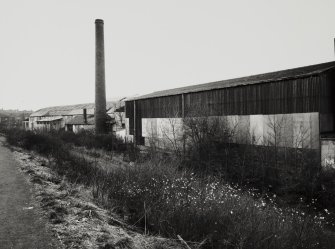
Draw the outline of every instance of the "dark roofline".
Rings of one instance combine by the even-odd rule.
[[[269,73],[254,75],[219,81],[194,85],[189,86],[158,91],[151,93],[128,99],[125,101],[130,101],[144,99],[160,97],[171,96],[178,95],[186,93],[208,91],[218,89],[241,86],[255,84],[260,84],[264,83],[277,82],[286,80],[297,79],[301,79],[316,76],[326,72],[335,68],[335,61],[329,62],[307,66],[289,69],[271,72]]]
[[[85,103],[83,104],[77,104],[69,105],[55,106],[47,107],[39,109],[30,114],[30,117],[50,116],[54,116],[56,115],[50,115],[49,112],[56,111],[65,111],[65,114],[57,114],[56,116],[74,116],[71,114],[67,114],[66,113],[67,112],[78,109],[89,108],[86,106],[91,106],[90,110],[95,108],[95,103]],[[116,102],[114,101],[106,101],[106,111],[107,113],[107,108],[110,109],[109,105],[112,105]],[[45,112],[43,115],[39,114],[41,112],[45,111],[43,112]],[[70,108],[72,108],[71,110],[67,110]],[[37,116],[36,113],[38,113],[38,114]]]
[[[66,121],[65,124],[68,125],[94,125],[94,115],[87,115],[87,122],[85,122],[84,117],[83,115],[76,115],[71,119]],[[107,121],[105,122],[109,122],[113,119],[107,114],[106,113],[106,117]]]

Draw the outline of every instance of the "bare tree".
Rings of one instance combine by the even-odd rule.
[[[180,118],[167,118],[164,123],[160,125],[160,130],[164,141],[166,146],[165,147],[172,150],[177,157],[180,158],[182,157],[183,145],[183,130],[182,119]]]

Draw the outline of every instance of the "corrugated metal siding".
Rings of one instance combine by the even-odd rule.
[[[186,115],[193,116],[197,114],[202,115],[206,114],[211,116],[216,115],[241,115],[264,114],[294,113],[317,112],[320,108],[320,103],[319,99],[321,79],[315,76],[304,79],[297,79],[279,82],[259,84],[255,85],[241,86],[208,91],[185,94],[185,103]]]
[[[141,111],[142,115],[142,117],[151,118],[177,117],[181,117],[182,107],[182,100],[181,95],[175,95],[173,96],[163,97],[148,99],[139,100],[137,101],[139,110]]]
[[[334,113],[335,111],[335,72],[330,72],[322,77],[324,78],[323,83],[321,86],[320,98],[321,106],[321,113]]]
[[[206,115],[211,116],[234,115],[278,114],[293,113],[324,112],[334,112],[334,86],[333,81],[334,75],[329,73],[325,73],[320,75],[303,78],[256,84],[252,85],[246,85],[228,88],[216,89],[208,91],[184,93],[185,116],[201,116]],[[138,124],[136,128],[141,132],[141,125],[140,118],[154,118],[181,117],[182,113],[182,94],[169,96],[136,100]],[[126,102],[126,114],[130,121],[130,135],[133,131],[133,100]]]
[[[320,120],[321,132],[335,133],[335,121],[334,123],[335,117],[335,71],[331,71],[323,77],[325,78],[324,83],[324,84],[321,85],[320,100],[321,110],[321,118]]]
[[[134,105],[134,101],[127,101],[125,104],[126,118],[129,118],[129,134],[131,135],[135,135],[134,129],[134,125],[136,125],[135,129],[136,131],[136,140],[138,144],[142,144],[144,140],[143,141],[142,132],[142,116],[143,118],[142,112],[143,108],[141,108],[141,103],[138,102],[140,101],[135,101],[135,103]],[[134,112],[136,116],[136,122],[134,122]]]
[[[129,133],[130,135],[134,135],[134,101],[127,101],[125,104],[126,119],[127,118],[129,118]]]
[[[140,103],[137,101],[135,101],[134,110],[135,108],[135,132],[136,140],[137,144],[143,144],[144,140],[142,136],[142,112],[141,103]]]

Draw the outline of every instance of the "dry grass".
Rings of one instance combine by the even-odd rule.
[[[181,247],[177,244],[162,238],[142,235],[138,233],[110,210],[102,209],[93,202],[91,189],[82,185],[68,182],[65,178],[58,175],[51,168],[47,158],[41,156],[34,153],[22,151],[18,149],[14,152],[15,158],[21,163],[21,170],[29,176],[28,180],[34,184],[34,195],[38,204],[49,221],[49,226],[61,243],[64,248],[146,248],[150,249],[157,248],[174,248]]]
[[[180,233],[185,240],[201,242],[206,239],[205,248],[332,248],[335,239],[334,235],[325,231],[323,227],[323,217],[312,217],[298,210],[289,208],[279,208],[269,200],[265,200],[261,198],[254,198],[252,191],[248,192],[214,178],[201,179],[189,172],[180,172],[171,162],[154,161],[121,168],[115,168],[97,179],[94,185],[94,197],[106,206],[118,202],[118,213],[124,217],[130,223],[169,237],[174,237]]]
[[[50,159],[50,166],[59,174],[66,177],[72,184],[79,183],[90,187],[97,202],[115,212],[130,224],[142,228],[145,235],[149,232],[163,235],[175,239],[179,234],[186,240],[198,242],[195,244],[187,243],[195,248],[204,240],[203,248],[329,248],[333,248],[335,236],[324,229],[323,222],[317,217],[312,217],[291,209],[281,209],[272,204],[268,205],[263,199],[255,199],[252,195],[215,178],[195,177],[192,172],[180,171],[172,161],[155,161],[134,164],[123,167],[113,167],[107,172],[82,156],[74,155],[69,152],[70,147],[59,142],[57,136],[54,141],[51,136],[40,134],[27,134],[33,137],[35,144],[31,143],[25,134],[18,136],[14,133],[13,142],[26,147],[48,155]],[[46,194],[45,204],[53,212],[48,214],[51,221],[55,226],[65,223],[72,212],[65,212],[62,202],[72,195],[68,194],[61,198],[50,199]],[[112,240],[111,244],[100,245],[106,248],[137,247],[126,238],[119,240]],[[80,223],[93,219],[97,219],[96,210],[86,213],[81,206],[81,218]],[[73,185],[66,185],[63,189],[57,181],[50,181],[59,186],[60,190],[78,195],[82,191],[71,190]],[[42,177],[35,174],[32,180],[39,185],[43,185],[44,181]],[[125,229],[134,243],[136,242],[131,232],[131,228]],[[149,245],[153,248],[165,248],[160,241],[159,244]],[[86,233],[80,235],[78,240],[85,241]],[[151,248],[141,244],[138,248]],[[97,240],[97,238],[91,238],[87,241]]]

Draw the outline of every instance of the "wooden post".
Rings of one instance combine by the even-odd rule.
[[[180,96],[182,96],[182,122],[184,122],[185,114],[185,102],[184,93]],[[185,161],[186,142],[185,139],[185,132],[183,128],[183,158]],[[183,125],[184,127],[184,124]]]
[[[318,143],[319,148],[318,153],[319,153],[318,157],[319,155],[319,160],[321,168],[320,170],[322,170],[322,147],[321,132],[321,122],[320,118],[321,116],[319,111],[318,114],[318,131],[319,145]]]
[[[185,118],[185,103],[184,92],[182,95],[182,118]]]
[[[137,144],[136,137],[137,133],[136,126],[136,100],[134,100],[134,113],[133,111],[134,115],[134,121],[133,119],[134,125],[134,130],[133,141],[135,147]]]

